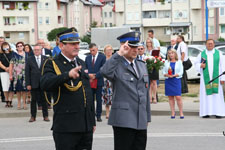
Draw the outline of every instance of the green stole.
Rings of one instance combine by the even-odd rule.
[[[209,72],[208,67],[208,61],[206,51],[205,49],[201,54],[201,57],[205,59],[206,61],[206,66],[204,70],[203,68],[203,74],[206,90],[206,94],[208,95],[212,95],[214,93],[218,93],[218,87],[219,79],[218,78],[211,83],[210,84],[208,83],[210,80]],[[215,51],[213,55],[213,78],[217,77],[219,74],[219,68],[220,56],[219,51],[215,49]]]

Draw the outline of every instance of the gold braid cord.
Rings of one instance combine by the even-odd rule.
[[[76,91],[82,86],[83,90],[84,98],[85,107],[86,105],[86,98],[84,86],[83,87],[82,85],[82,81],[79,81],[77,85],[78,86],[71,86],[65,83],[64,84],[65,87],[70,91]],[[59,86],[58,92],[58,96],[56,102],[52,104],[48,99],[47,94],[44,90],[44,92],[45,98],[48,104],[52,105],[52,106],[56,105],[59,101],[60,97],[60,93],[61,89]],[[56,64],[54,60],[52,60],[53,66],[54,69],[57,75],[61,75],[61,71],[60,70]],[[48,60],[48,58],[44,63],[42,69],[42,76],[44,72],[44,67],[46,63]]]

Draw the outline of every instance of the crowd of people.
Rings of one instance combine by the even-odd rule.
[[[146,56],[160,57],[160,42],[154,36],[154,31],[149,29],[147,39],[140,45],[140,31],[129,32],[118,37],[121,45],[119,51],[113,54],[114,51],[112,45],[105,45],[103,53],[99,52],[98,47],[95,43],[90,43],[89,47],[90,53],[83,62],[78,56],[80,39],[77,31],[74,27],[65,31],[57,34],[57,45],[52,51],[45,43],[43,39],[39,39],[33,48],[28,44],[21,42],[16,42],[16,51],[12,50],[9,43],[5,41],[5,37],[0,37],[0,63],[1,93],[4,93],[1,101],[5,101],[5,107],[9,108],[13,107],[13,95],[17,93],[17,109],[27,109],[27,103],[31,103],[31,117],[29,122],[36,122],[37,107],[43,111],[43,121],[50,121],[48,117],[48,109],[53,105],[54,113],[52,130],[55,143],[56,149],[61,150],[65,150],[73,148],[86,149],[91,149],[92,146],[93,134],[96,128],[96,124],[95,120],[102,123],[102,104],[104,104],[106,109],[106,119],[109,119],[108,124],[113,126],[114,140],[114,145],[116,150],[122,149],[124,150],[137,149],[144,150],[146,146],[147,132],[147,128],[148,124],[151,120],[150,104],[157,104],[157,90],[159,83],[159,70],[153,67],[153,71],[149,71],[146,66]],[[179,35],[176,39],[171,39],[171,45],[168,46],[166,60],[163,67],[163,74],[165,78],[165,94],[168,98],[171,111],[171,119],[175,119],[176,115],[175,110],[175,99],[178,105],[180,119],[184,119],[182,93],[188,93],[187,75],[186,71],[193,65],[201,73],[200,94],[200,117],[207,118],[214,115],[218,118],[225,117],[225,107],[223,94],[221,85],[224,84],[225,77],[221,77],[209,83],[214,78],[215,78],[225,71],[224,62],[222,62],[224,56],[214,48],[214,41],[210,39],[206,41],[206,49],[201,52],[196,60],[195,65],[191,63],[188,57],[188,49],[183,36]]]

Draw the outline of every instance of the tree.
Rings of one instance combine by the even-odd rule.
[[[218,41],[220,42],[224,42],[225,40],[224,38],[220,37],[219,37]]]
[[[55,41],[56,39],[57,34],[64,31],[68,29],[67,27],[59,27],[61,28],[56,28],[51,30],[47,35],[48,41]]]

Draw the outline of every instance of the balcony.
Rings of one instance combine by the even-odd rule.
[[[165,2],[167,3],[162,4],[161,2],[156,2],[152,3],[143,3],[142,6],[142,11],[146,11],[157,10],[171,10],[171,3]]]
[[[143,26],[146,27],[152,27],[155,26],[153,27],[160,26],[169,26],[171,21],[171,18],[143,18]]]

